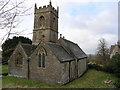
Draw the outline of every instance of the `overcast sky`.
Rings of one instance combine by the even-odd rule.
[[[111,44],[115,44],[117,42],[118,38],[118,0],[58,0],[51,0],[52,2],[52,4],[56,9],[58,5],[59,7],[59,34],[61,34],[66,37],[65,38],[78,44],[87,54],[94,53],[96,52],[96,49],[99,42],[99,39],[103,38],[107,41],[109,48]],[[28,38],[32,39],[32,34],[26,35],[28,33],[32,33],[33,28],[34,16],[34,3],[38,4],[37,5],[37,7],[45,5],[48,5],[50,0],[28,0],[26,4],[25,2],[26,7],[33,6],[33,8],[29,11],[33,14],[32,15],[25,17],[22,22],[18,27],[17,30],[25,30],[24,33],[25,35],[23,36],[30,37]]]

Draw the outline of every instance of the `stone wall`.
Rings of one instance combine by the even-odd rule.
[[[61,63],[61,64],[63,68],[62,67],[63,72],[62,70],[62,76],[61,80],[62,84],[65,84],[81,76],[82,75],[83,75],[87,68],[87,65],[86,58],[84,59],[78,60],[78,63],[77,61],[73,61]]]
[[[86,58],[84,59],[82,59],[78,61],[78,77],[79,77],[86,71],[87,67],[87,62]]]
[[[62,68],[62,72],[61,83],[64,84],[68,83],[69,81],[69,62],[63,62],[65,63],[61,63]]]
[[[70,72],[70,79],[69,77],[70,81],[71,81],[75,79],[76,77],[76,69],[77,71],[76,66],[76,61],[72,61],[68,64],[70,64],[70,68],[69,66]]]
[[[9,60],[8,65],[9,68],[8,69],[9,75],[22,77],[25,78],[27,78],[27,60],[28,58],[20,45],[20,43],[16,48],[12,55],[11,56]],[[16,56],[19,51],[23,57],[23,64],[19,66],[15,64]]]
[[[61,81],[62,71],[62,64],[61,66],[60,62],[54,55],[45,43],[41,43],[33,54],[32,53],[31,59],[29,64],[30,66],[30,79],[32,80],[36,80],[42,82],[52,83],[57,84],[61,84],[61,83],[60,79]],[[45,57],[45,68],[39,67],[38,66],[38,54],[37,54],[39,50],[41,47],[45,47],[44,48],[47,52],[46,51],[47,55]]]

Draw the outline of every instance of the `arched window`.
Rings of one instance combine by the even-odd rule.
[[[38,66],[41,67],[45,68],[45,59],[46,53],[44,49],[45,48],[40,48],[38,55]]]
[[[39,67],[43,66],[41,64],[42,59],[41,61],[41,54],[39,52],[38,57],[38,61]]]
[[[45,19],[42,15],[40,18],[40,26],[41,28],[45,27]]]
[[[18,66],[23,64],[23,58],[21,54],[19,52],[16,56],[15,64]]]
[[[45,67],[45,54],[43,52],[42,57],[42,67]]]

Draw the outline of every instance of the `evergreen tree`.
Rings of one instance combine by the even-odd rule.
[[[9,39],[5,41],[2,45],[2,62],[3,64],[7,64],[8,62],[8,60],[13,52],[15,48],[19,41],[23,43],[32,44],[32,41],[28,38],[20,36],[18,37],[15,36],[11,39]]]

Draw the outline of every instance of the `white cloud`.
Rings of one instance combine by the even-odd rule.
[[[98,40],[101,38],[105,38],[109,45],[110,47],[110,44],[114,44],[117,40],[117,9],[117,0],[104,0],[66,0],[52,0],[52,3],[54,7],[60,6],[58,7],[60,8],[59,15],[59,32],[63,34],[63,37],[64,35],[66,39],[73,41],[79,45],[86,53],[95,53],[98,43]],[[33,27],[33,23],[34,19],[33,14],[32,15],[27,17],[28,18],[24,18],[25,21],[19,26],[18,30],[23,30],[23,29],[27,30],[23,33],[25,34],[32,33]],[[26,6],[30,6],[32,5],[34,7],[34,3],[36,2],[38,7],[41,6],[48,5],[50,0],[28,0],[28,3],[26,3]],[[84,11],[83,5],[86,9],[89,4],[91,1],[94,6],[95,4],[95,8],[88,9],[88,11]],[[116,5],[108,4],[104,3],[99,5],[98,1],[99,2],[105,2],[103,1],[110,2],[114,2],[116,1]],[[32,34],[28,34],[30,35],[25,35],[32,39]],[[34,8],[31,11],[31,13],[34,13]],[[95,14],[91,14],[94,10]],[[98,3],[93,3],[96,2]],[[79,5],[79,9],[78,7]],[[71,13],[72,12],[74,13]],[[76,15],[73,15],[74,14]]]
[[[71,40],[79,44],[79,46],[83,48],[86,52],[87,53],[95,53],[95,51],[97,47],[99,39],[104,38],[105,38],[108,43],[108,46],[117,42],[117,24],[118,23],[117,20],[118,20],[117,15],[117,2],[116,5],[111,6],[109,5],[113,5],[111,3],[105,4],[107,3],[103,4],[102,6],[96,6],[97,9],[95,10],[101,10],[99,11],[95,11],[98,12],[94,15],[90,16],[91,15],[86,15],[80,12],[77,12],[77,15],[74,16],[70,14],[73,5],[66,4],[60,9],[62,9],[60,15],[60,21],[59,28],[59,32],[63,34],[66,38],[67,39]],[[75,9],[80,9],[76,7],[75,7]],[[87,8],[87,3],[86,6]],[[66,6],[67,8],[64,7]],[[97,4],[99,5],[99,3]],[[91,12],[92,14],[92,11]]]

